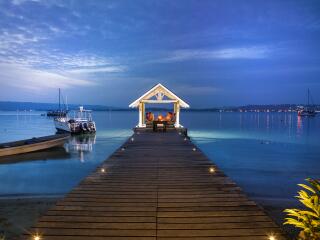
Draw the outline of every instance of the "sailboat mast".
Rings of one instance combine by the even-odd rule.
[[[68,111],[68,106],[67,99],[67,95],[66,97],[66,111]]]
[[[60,112],[61,110],[61,104],[60,100],[61,96],[60,98],[61,92],[60,91],[61,91],[59,87],[59,110]]]

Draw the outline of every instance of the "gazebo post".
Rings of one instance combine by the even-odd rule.
[[[176,128],[180,127],[180,106],[179,102],[176,102],[174,106],[176,107],[174,107],[175,109],[175,113],[176,117],[175,126]]]
[[[139,122],[138,126],[141,127],[145,127],[145,104],[144,102],[140,102],[139,105]]]
[[[142,126],[145,127],[146,126],[145,121],[146,114],[145,113],[145,103],[142,103]]]
[[[139,106],[139,122],[138,126],[141,127],[142,127],[143,123],[142,124],[143,118],[142,111],[143,113],[142,108],[142,104],[140,101]]]

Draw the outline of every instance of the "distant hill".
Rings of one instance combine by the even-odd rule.
[[[275,111],[296,110],[299,106],[303,106],[303,104],[276,104],[270,105],[266,104],[264,105],[257,105],[235,106],[220,107],[210,108],[200,108],[180,109],[183,111],[202,111],[200,112],[209,111],[213,112],[218,111],[231,111],[235,112],[240,111],[257,111],[255,110],[264,111]],[[24,102],[20,102],[0,101],[0,110],[5,111],[14,111],[18,110],[20,111],[29,110],[40,111],[57,110],[59,106],[55,103],[42,103]],[[96,111],[107,111],[111,110],[116,111],[135,111],[138,109],[124,108],[114,107],[110,106],[96,105],[83,105],[85,109],[88,109]],[[172,108],[161,107],[161,105],[158,107],[148,107],[146,111],[172,111]],[[76,104],[71,104],[67,107],[71,110],[78,109],[80,105]],[[320,105],[314,105],[315,109],[319,111],[320,109]]]
[[[18,110],[22,111],[25,110],[46,111],[51,110],[55,110],[59,108],[59,105],[54,103],[43,103],[23,102],[18,102],[0,101],[0,110],[5,111],[14,111]],[[116,108],[107,106],[99,105],[83,105],[85,109],[95,110],[96,111],[115,110],[128,110],[126,109]],[[80,105],[75,104],[72,104],[68,105],[69,110],[78,109]]]

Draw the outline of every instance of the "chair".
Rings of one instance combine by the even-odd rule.
[[[152,126],[154,119],[154,114],[151,112],[147,112],[146,115],[146,127],[148,128],[152,128]]]

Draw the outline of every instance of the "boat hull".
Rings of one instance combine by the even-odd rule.
[[[20,141],[3,144],[1,144],[0,153],[0,157],[20,154],[38,151],[51,148],[53,147],[62,146],[69,137],[69,135],[62,134],[61,136],[57,135],[31,139]],[[23,142],[25,143],[27,144],[23,144]],[[27,142],[29,141],[30,143]],[[31,142],[33,141],[34,143]]]
[[[74,134],[91,133],[95,133],[96,131],[95,123],[93,122],[91,122],[85,123],[87,127],[85,127],[84,128],[83,123],[79,122],[70,123],[67,121],[59,121],[57,118],[54,122],[56,130],[59,132],[66,132]]]
[[[316,116],[316,112],[301,111],[297,113],[299,114],[298,115],[302,117],[312,117]]]
[[[55,120],[54,122],[55,126],[55,128],[56,128],[58,132],[66,132],[71,133],[71,128],[69,123],[67,122],[63,122]]]

